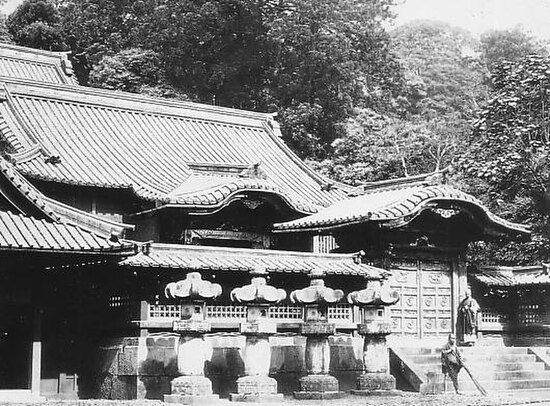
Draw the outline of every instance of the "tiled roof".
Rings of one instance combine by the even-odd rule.
[[[109,221],[72,207],[52,199],[45,196],[37,189],[15,169],[11,163],[0,157],[0,194],[9,201],[13,209],[22,214],[34,217],[38,220],[45,219],[60,223],[66,223],[78,226],[86,230],[108,237],[112,234],[121,235],[125,229],[133,228],[133,226]]]
[[[527,266],[525,267],[495,267],[491,269],[484,269],[477,273],[470,275],[476,280],[488,286],[503,287],[538,285],[550,285],[550,274],[547,266]]]
[[[204,105],[141,97],[137,95],[79,87],[31,84],[13,80],[4,80],[5,95],[0,105],[0,114],[6,125],[0,125],[0,130],[16,152],[13,156],[17,168],[27,176],[64,183],[112,188],[130,188],[141,198],[185,206],[221,207],[229,198],[239,192],[252,190],[277,194],[298,212],[309,214],[346,197],[349,187],[338,185],[327,189],[327,180],[316,174],[309,168],[282,142],[277,124],[270,115]],[[255,176],[243,168],[256,166],[261,176]]]
[[[144,251],[122,261],[121,265],[133,267],[160,268],[195,270],[234,271],[250,271],[259,267],[265,268],[269,272],[308,273],[312,270],[320,270],[327,274],[346,275],[369,275],[376,278],[387,271],[364,264],[355,262],[359,254],[317,254],[286,251],[268,250],[241,249],[184,245],[162,244],[152,244],[144,247]]]
[[[79,253],[111,253],[131,250],[134,246],[130,242],[114,241],[73,225],[55,223],[5,211],[0,211],[0,250],[16,251],[20,250],[68,252]]]
[[[108,253],[119,253],[133,251],[134,243],[124,242],[117,237],[126,225],[109,222],[65,205],[44,196],[8,162],[0,156],[0,194],[3,198],[3,207],[9,207],[17,213],[0,209],[0,250],[7,250],[16,251],[20,250],[93,253],[97,252]]]
[[[395,220],[400,220],[397,224],[402,225],[410,221],[424,209],[436,206],[441,203],[454,206],[473,206],[482,212],[491,225],[509,232],[528,233],[528,228],[522,225],[509,222],[491,213],[479,200],[468,194],[445,184],[431,184],[430,180],[425,181],[384,183],[378,188],[370,188],[362,191],[362,195],[353,197],[336,203],[318,213],[289,222],[274,225],[275,230],[280,232],[297,231],[327,230],[349,225],[367,222],[387,222]]]
[[[67,53],[63,52],[52,52],[0,43],[0,77],[6,77],[58,84],[64,84],[79,85],[75,76],[74,76],[71,64],[67,57]]]
[[[43,218],[59,222],[60,218],[55,212],[46,202],[42,193],[39,191],[16,170],[11,163],[7,162],[4,158],[0,157],[0,171],[1,177],[0,186],[0,193],[5,199],[9,201],[13,208],[24,214],[31,215],[39,219]]]

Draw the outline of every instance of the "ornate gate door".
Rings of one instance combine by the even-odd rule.
[[[394,260],[392,266],[393,275],[390,281],[390,286],[400,292],[401,298],[397,304],[391,307],[391,313],[393,333],[397,335],[422,338],[445,336],[452,331],[453,316],[452,311],[452,269],[449,263],[439,261],[411,260]]]

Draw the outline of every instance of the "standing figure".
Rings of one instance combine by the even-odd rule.
[[[445,376],[448,375],[452,381],[457,394],[460,394],[458,382],[458,375],[460,371],[463,366],[463,362],[460,354],[456,345],[456,338],[453,334],[449,334],[448,341],[443,347],[441,351],[442,372]]]
[[[458,308],[459,322],[459,330],[462,334],[462,343],[468,346],[472,346],[475,344],[478,324],[478,316],[480,311],[480,307],[477,301],[471,297],[471,290],[467,287],[466,293],[466,297],[463,299]]]

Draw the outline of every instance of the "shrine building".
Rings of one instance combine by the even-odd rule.
[[[479,200],[449,185],[443,172],[351,187],[317,175],[286,146],[274,115],[78,86],[66,54],[0,44],[0,133],[4,146],[0,166],[0,253],[4,261],[0,323],[0,395],[63,398],[160,399],[170,391],[170,381],[177,375],[176,354],[178,336],[171,327],[182,315],[182,307],[164,297],[165,287],[194,271],[222,286],[222,294],[204,308],[213,330],[206,336],[215,351],[206,369],[216,393],[226,397],[244,370],[239,354],[244,342],[237,327],[246,317],[246,307],[231,302],[230,291],[250,281],[250,271],[266,269],[270,285],[289,291],[307,286],[311,273],[320,271],[327,285],[348,293],[364,285],[365,276],[390,277],[386,283],[400,293],[400,300],[388,310],[393,332],[389,339],[390,346],[401,347],[429,342],[439,346],[456,327],[456,312],[468,282],[475,287],[481,276],[469,275],[465,257],[468,242],[494,238],[528,238],[529,228],[495,216]],[[277,334],[270,339],[272,352],[270,374],[277,379],[281,393],[296,390],[297,378],[303,374],[303,338],[297,333],[305,309],[287,300],[268,309],[266,316],[277,323]],[[362,362],[355,355],[362,345],[356,334],[360,314],[356,306],[343,302],[329,306],[327,316],[338,332],[331,338],[331,369],[345,391],[353,385]]]

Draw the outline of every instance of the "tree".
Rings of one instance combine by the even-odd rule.
[[[482,34],[481,37],[482,52],[488,68],[492,70],[495,66],[504,61],[515,62],[520,60],[530,54],[545,54],[545,47],[534,38],[517,26],[516,28],[509,30],[492,30]]]
[[[481,44],[467,31],[442,22],[425,20],[411,22],[392,31],[393,46],[404,68],[407,81],[407,91],[402,95],[406,98],[401,103],[403,116],[420,115],[428,119],[449,115],[455,117],[460,116],[466,120],[473,118],[480,102],[486,99],[488,90],[487,83],[489,76],[480,50]]]
[[[501,258],[505,258],[509,263],[526,262],[547,259],[550,245],[548,240],[550,204],[550,125],[548,109],[550,98],[550,58],[536,55],[531,55],[517,62],[505,62],[493,69],[493,96],[474,124],[469,149],[460,161],[468,182],[481,191],[480,195],[491,209],[511,220],[534,224],[533,240],[527,244],[501,244],[495,253]]]
[[[25,0],[22,4],[18,6],[14,13],[9,16],[6,23],[9,32],[13,37],[17,44],[41,49],[59,51],[65,50],[66,46],[63,39],[63,34],[61,30],[60,17],[57,7],[52,1],[42,0]]]
[[[454,122],[449,118],[427,121],[421,118],[405,120],[400,118],[382,115],[366,108],[354,117],[347,120],[346,127],[346,136],[333,142],[334,152],[331,157],[315,167],[326,175],[342,182],[353,184],[382,180],[430,172],[443,169],[450,165],[455,158],[457,152],[463,144],[467,134],[467,127],[459,128],[463,124],[461,118]]]
[[[391,18],[390,8],[391,1],[368,2],[356,0],[302,0],[292,2],[280,2],[287,7],[279,10],[267,23],[269,30],[267,34],[274,44],[275,60],[271,69],[272,97],[279,107],[283,117],[302,117],[302,132],[286,131],[287,140],[298,150],[310,149],[307,156],[319,158],[326,156],[332,141],[345,135],[345,120],[355,114],[355,107],[367,106],[372,109],[384,109],[390,105],[391,96],[400,88],[401,80],[398,63],[389,50],[389,38],[381,23]]]

